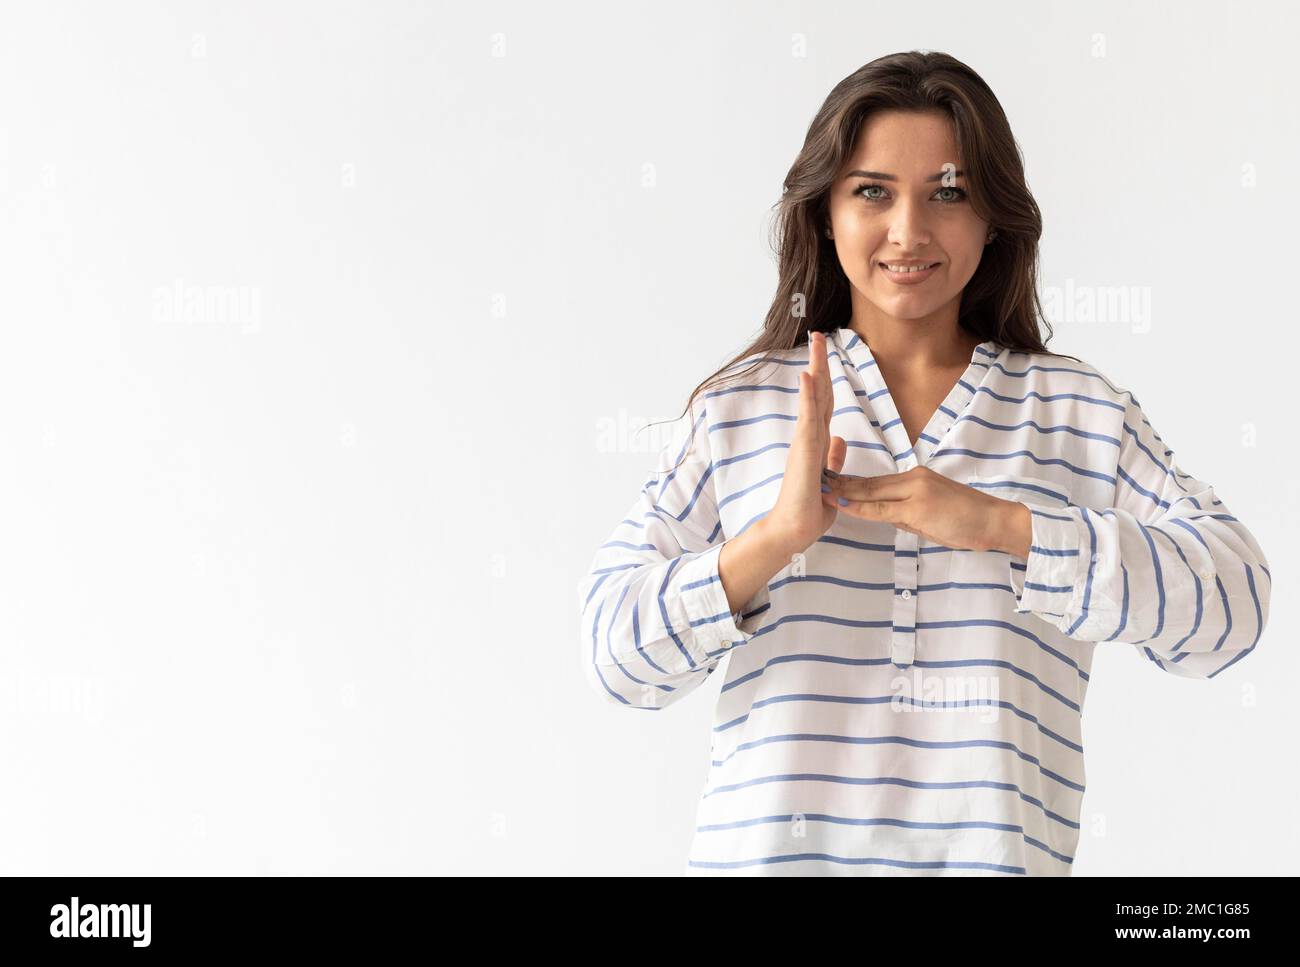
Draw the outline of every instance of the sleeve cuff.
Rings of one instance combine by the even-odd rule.
[[[1071,508],[1056,512],[1030,507],[1032,532],[1029,556],[1022,565],[1014,554],[1009,559],[1009,580],[1015,600],[1014,611],[1018,613],[1035,613],[1055,617],[1062,617],[1071,613],[1080,584],[1079,577],[1088,545],[1081,541],[1080,529],[1082,523],[1077,511]]]
[[[700,553],[679,568],[679,599],[683,615],[679,633],[696,663],[708,663],[733,645],[746,643],[758,629],[762,615],[770,606],[769,590],[766,584],[735,614],[731,613],[720,576],[718,564],[724,541]]]

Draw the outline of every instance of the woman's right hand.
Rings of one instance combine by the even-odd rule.
[[[830,435],[830,422],[833,409],[833,392],[827,359],[825,333],[813,332],[809,334],[809,360],[807,369],[800,372],[797,424],[788,455],[780,492],[773,510],[764,518],[765,527],[790,555],[801,552],[823,535],[837,517],[838,509],[822,499],[822,470],[827,467],[838,473],[843,467],[847,450],[844,438]]]

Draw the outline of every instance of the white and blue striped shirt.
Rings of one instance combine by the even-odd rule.
[[[830,430],[849,444],[843,473],[866,476],[901,472],[919,465],[1032,509],[1030,556],[948,549],[895,527],[844,515],[733,615],[717,571],[721,546],[769,512],[776,501],[796,421],[799,371],[806,366],[807,346],[785,351],[739,383],[733,378],[756,357],[735,364],[727,381],[701,394],[655,469],[663,471],[679,462],[692,421],[697,431],[684,463],[674,471],[653,474],[580,583],[582,660],[593,688],[619,706],[658,710],[680,700],[720,666],[726,673],[714,715],[711,764],[686,869],[687,874],[813,875],[986,874],[1069,875],[1078,842],[1085,780],[1081,719],[1095,642],[1130,642],[1161,671],[1210,679],[1255,649],[1267,618],[1271,577],[1259,543],[1207,484],[1182,471],[1134,398],[1091,366],[1050,354],[1016,352],[985,341],[913,446],[869,348],[850,328],[839,328],[826,339],[835,401]]]

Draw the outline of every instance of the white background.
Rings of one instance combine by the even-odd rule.
[[[1075,874],[1293,873],[1297,864],[1295,522],[1296,185],[1295,6],[1281,3],[709,4],[6,3],[0,28],[0,869],[5,874],[681,872],[708,763],[711,706],[723,675],[662,714],[616,708],[592,691],[579,669],[576,583],[656,462],[639,422],[675,418],[691,388],[757,334],[776,282],[767,236],[771,208],[814,112],[836,82],[872,58],[908,48],[947,50],[988,80],[1010,116],[1044,220],[1043,288],[1136,286],[1151,295],[1149,324],[1060,321],[1050,348],[1086,359],[1136,395],[1184,470],[1210,482],[1261,541],[1278,587],[1259,649],[1210,683],[1163,674],[1128,644],[1099,645],[1084,715],[1088,786]]]

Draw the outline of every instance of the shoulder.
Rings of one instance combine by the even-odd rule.
[[[799,373],[806,368],[808,349],[804,346],[794,348],[752,353],[728,365],[710,377],[701,394],[708,404],[713,404],[715,400],[751,392],[760,388],[777,388],[797,391],[799,383]]]
[[[1017,350],[1005,350],[1001,368],[1007,375],[1031,378],[1034,385],[1041,390],[1044,386],[1054,392],[1071,392],[1085,394],[1122,409],[1130,404],[1137,405],[1130,389],[1115,380],[1111,374],[1087,359],[1068,354],[1052,352],[1029,352]]]

